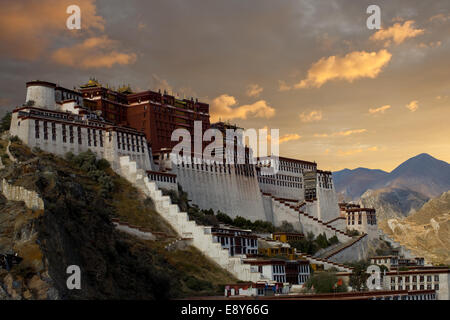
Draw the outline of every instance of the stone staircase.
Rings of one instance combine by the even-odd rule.
[[[367,236],[367,234],[363,234],[363,235],[356,237],[345,243],[342,243],[327,250],[321,252],[317,255],[315,257],[323,258],[324,259],[328,259],[340,252],[352,246]]]
[[[289,211],[291,215],[295,214],[295,215],[299,216],[300,224],[302,225],[303,233],[312,232],[316,235],[321,233],[325,233],[328,239],[329,237],[336,235],[340,242],[349,242],[352,238],[342,231],[335,228],[331,226],[319,219],[310,215],[307,213],[300,210],[298,206],[291,204],[279,199],[272,197],[274,202],[277,204],[284,206],[284,209]]]
[[[334,262],[323,258],[316,257],[306,254],[301,254],[301,256],[308,260],[311,264],[316,264],[323,265],[325,270],[335,267],[338,271],[345,272],[352,272],[353,268],[347,266],[343,264]]]
[[[177,205],[172,204],[169,196],[164,196],[157,186],[155,182],[149,180],[144,170],[137,168],[136,162],[130,160],[129,156],[124,156],[120,158],[120,168],[117,170],[120,175],[124,177],[147,196],[153,200],[156,210],[172,227],[182,238],[188,238],[192,239],[192,245],[202,252],[206,256],[228,271],[237,278],[242,281],[247,281],[256,282],[262,280],[261,273],[252,271],[250,265],[243,263],[242,257],[231,257],[227,249],[223,249],[220,243],[214,242],[211,234],[206,234],[203,227],[190,220],[186,212],[181,212]]]

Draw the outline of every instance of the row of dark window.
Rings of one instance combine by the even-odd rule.
[[[144,141],[142,136],[138,136],[122,133],[124,134],[118,134],[117,141],[118,150],[119,149],[121,149],[136,152],[134,151],[145,153]],[[131,139],[130,138],[131,135]]]

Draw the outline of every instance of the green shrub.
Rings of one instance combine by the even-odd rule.
[[[194,291],[198,291],[209,290],[213,288],[213,285],[208,281],[200,279],[197,278],[189,275],[185,281],[186,286],[190,289]]]
[[[310,277],[306,283],[306,287],[310,290],[314,291],[316,293],[322,293],[343,292],[348,292],[348,287],[342,281],[338,281],[338,279],[335,272],[329,272],[323,271],[325,272],[319,272]]]
[[[12,114],[11,112],[7,112],[3,117],[0,122],[0,133],[2,133],[9,130],[10,129]]]
[[[8,139],[13,143],[21,143],[21,141],[19,137],[17,136],[12,136]]]

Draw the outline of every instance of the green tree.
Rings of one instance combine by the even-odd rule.
[[[353,269],[352,273],[351,273],[349,281],[349,285],[354,289],[352,290],[360,291],[364,291],[367,289],[366,282],[369,276],[371,276],[367,273],[367,269],[370,264],[368,261],[364,261],[362,260],[357,262],[349,264]]]
[[[344,292],[348,292],[348,287],[343,282],[338,279],[335,272],[331,271],[325,271],[316,273],[311,277],[310,277],[306,283],[306,287],[310,290],[314,291],[316,293],[321,293]]]
[[[0,122],[0,133],[2,133],[9,130],[10,129],[12,113],[11,112],[7,112],[3,117]]]
[[[277,231],[282,232],[292,232],[290,233],[296,232],[296,231],[291,223],[287,222],[288,221],[283,221],[281,225],[277,229]]]
[[[325,233],[318,235],[315,241],[319,248],[326,248],[330,245],[328,241]]]
[[[229,216],[226,214],[219,211],[216,216],[219,221],[225,224],[231,224],[233,223],[233,219]]]
[[[335,235],[328,240],[330,245],[338,244],[339,242],[339,241],[336,235]]]

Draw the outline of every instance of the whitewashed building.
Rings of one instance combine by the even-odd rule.
[[[31,148],[37,147],[42,150],[63,156],[68,152],[78,154],[89,149],[99,157],[107,159],[115,169],[119,167],[119,157],[128,156],[135,161],[140,169],[151,170],[149,150],[144,134],[134,129],[122,126],[116,126],[105,120],[95,113],[89,111],[83,107],[83,99],[78,92],[63,88],[49,82],[41,81],[32,81],[27,83],[27,93],[25,105],[13,110],[10,132],[11,136],[17,136]]]

